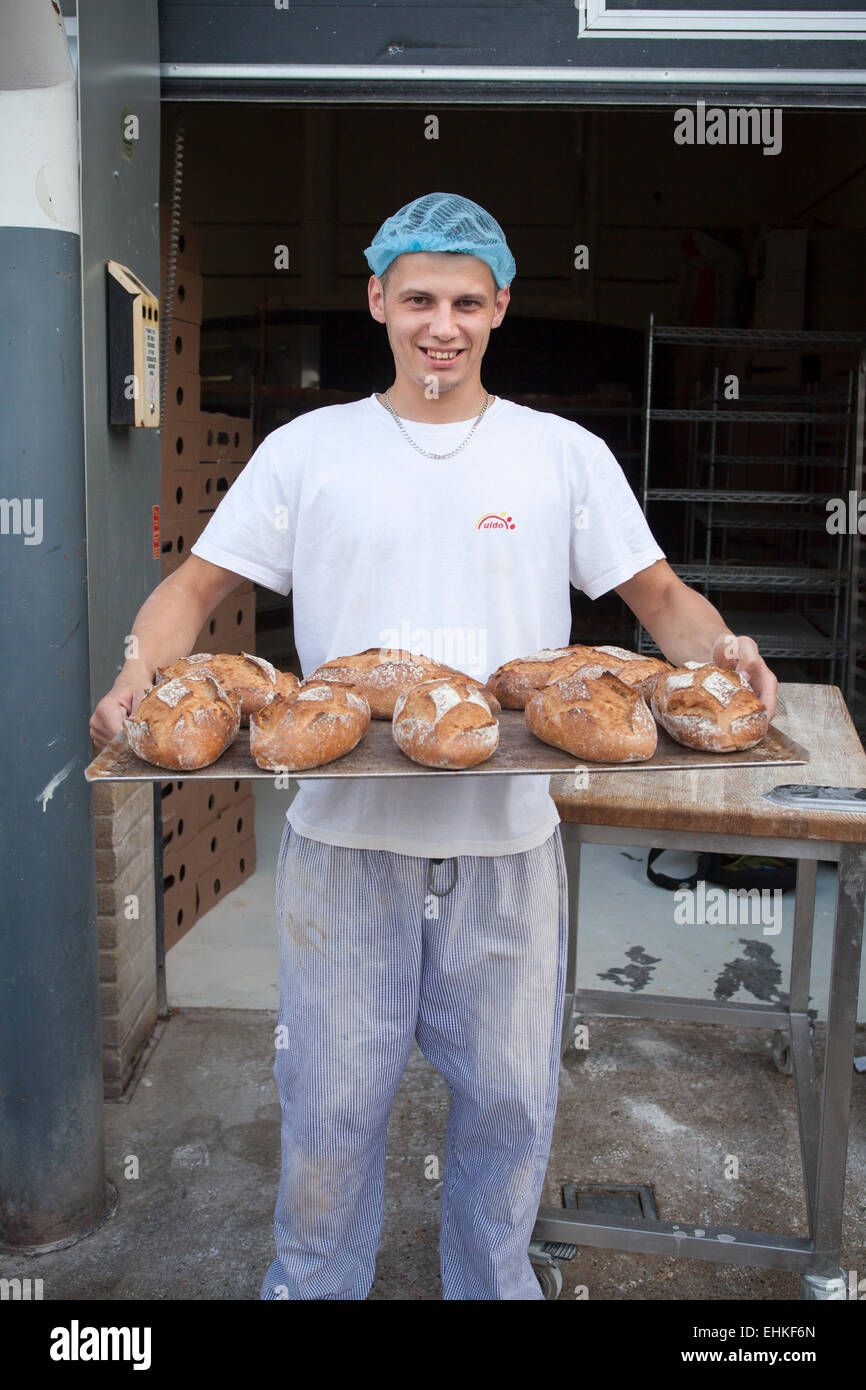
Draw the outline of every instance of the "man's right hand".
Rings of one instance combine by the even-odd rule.
[[[122,728],[124,718],[132,714],[142,698],[151,685],[151,681],[146,672],[138,668],[129,669],[125,667],[112,688],[100,701],[93,712],[89,724],[91,737],[98,750],[103,748]]]

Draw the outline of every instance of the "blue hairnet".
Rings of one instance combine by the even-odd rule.
[[[501,227],[491,215],[475,202],[460,195],[436,192],[415,199],[385,221],[364,253],[373,274],[380,275],[398,255],[413,252],[460,252],[477,256],[489,265],[499,288],[511,283],[516,272],[516,265]]]

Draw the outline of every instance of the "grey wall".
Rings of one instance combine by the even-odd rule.
[[[866,9],[861,0],[840,0],[810,9],[845,12],[860,32],[823,40],[819,38],[697,37],[687,13],[725,9],[724,0],[712,7],[698,0],[667,0],[663,8],[684,10],[683,33],[649,37],[600,35],[598,30],[580,35],[576,0],[400,0],[385,4],[369,0],[293,0],[283,8],[268,0],[160,0],[161,50],[168,96],[255,93],[256,75],[231,81],[201,73],[172,72],[172,65],[243,64],[307,68],[289,79],[258,83],[273,95],[295,93],[296,99],[358,99],[405,101],[413,92],[449,103],[467,99],[466,85],[436,76],[439,66],[535,69],[533,101],[550,102],[557,94],[571,105],[616,100],[639,102],[665,101],[693,86],[686,70],[705,70],[713,79],[709,88],[703,78],[694,96],[749,94],[750,102],[772,87],[775,72],[804,71],[804,81],[786,86],[779,96],[796,104],[823,103],[831,93],[835,103],[863,105],[865,91],[863,25]],[[527,85],[489,77],[468,87],[468,100],[524,101]],[[804,1],[732,0],[729,10],[797,11]],[[643,9],[651,31],[660,0],[633,0],[628,9]],[[346,65],[366,68],[367,72],[324,78],[320,69]],[[789,34],[791,20],[783,17],[766,25],[769,34]],[[738,69],[756,74],[746,90],[729,75]],[[568,68],[583,71],[578,80],[569,79]],[[720,32],[728,27],[722,15]]]
[[[161,580],[159,559],[152,559],[152,507],[160,501],[160,430],[111,427],[107,420],[105,261],[113,258],[130,267],[153,292],[159,295],[159,222],[160,92],[157,0],[78,0],[79,105],[82,159],[82,267],[85,433],[91,694],[93,705],[108,690],[124,660],[123,640],[143,599]],[[122,125],[126,112],[139,116],[139,141],[124,144]]]

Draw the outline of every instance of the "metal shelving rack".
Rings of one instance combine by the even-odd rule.
[[[771,601],[786,593],[799,602],[783,610],[736,614],[725,608],[726,619],[754,636],[766,658],[816,660],[826,663],[829,682],[840,685],[859,727],[866,728],[866,664],[860,535],[849,531],[832,538],[837,544],[819,545],[819,538],[828,536],[826,498],[862,496],[866,333],[656,326],[651,315],[647,331],[642,462],[642,504],[681,503],[685,508],[684,555],[671,565],[685,582],[709,596],[715,591],[759,593]],[[720,364],[713,364],[711,386],[694,385],[690,409],[676,409],[654,404],[655,355],[658,344],[688,347],[787,349],[819,354],[847,348],[860,355],[845,392],[803,388],[753,389],[740,385],[738,397],[729,404],[720,391]],[[663,422],[688,426],[687,486],[656,486],[651,462],[653,427]],[[783,436],[773,449],[757,453],[735,448],[736,428],[750,424],[774,426]],[[759,470],[778,474],[777,488],[748,486],[748,477]],[[637,623],[635,649],[658,654],[659,648]],[[830,606],[811,613],[802,610],[807,595],[817,595]],[[815,484],[819,469],[833,479],[831,489]],[[749,535],[761,534],[759,554],[749,553]]]

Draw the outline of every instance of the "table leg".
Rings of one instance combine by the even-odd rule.
[[[811,977],[812,943],[816,888],[817,860],[799,859],[797,865],[795,896],[789,1008],[792,1013],[807,1013],[808,1009]]]
[[[837,869],[837,890],[826,1036],[826,1044],[815,1194],[814,1257],[802,1280],[801,1293],[805,1299],[844,1299],[844,1275],[839,1265],[855,1037],[864,908],[866,900],[866,845],[843,845]]]

